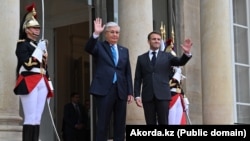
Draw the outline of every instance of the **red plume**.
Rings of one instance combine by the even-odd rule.
[[[172,38],[169,38],[166,43],[167,43],[167,46],[169,46],[172,42],[173,41]]]
[[[26,6],[27,13],[28,12],[32,12],[33,9],[35,9],[35,3],[33,3],[31,4]],[[34,17],[37,18],[37,15],[35,13]]]
[[[32,5],[27,5],[26,8],[27,12],[31,12],[33,9],[34,7],[35,9],[35,3],[30,4]]]

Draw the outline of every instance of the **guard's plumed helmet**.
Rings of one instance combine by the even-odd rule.
[[[169,52],[173,55],[176,56],[176,54],[173,48],[174,48],[173,41],[173,39],[171,38],[169,39],[168,39],[166,43],[167,45],[167,47],[165,51],[168,52]]]
[[[40,26],[36,18],[37,18],[37,12],[36,14],[35,4],[33,3],[27,6],[26,7],[26,11],[27,11],[22,20],[20,25],[19,34],[19,39],[22,39],[20,40],[27,38],[27,36],[25,30],[30,27],[40,27]]]
[[[25,19],[23,25],[23,30],[27,29],[25,28],[34,27],[40,27],[40,26],[37,20],[36,21],[37,14],[36,12],[35,5],[33,2],[32,4],[26,7],[27,13],[25,17]]]

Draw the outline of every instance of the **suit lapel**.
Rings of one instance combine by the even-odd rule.
[[[157,63],[157,62],[161,61],[162,57],[164,52],[160,51],[159,50],[156,58],[155,66]]]
[[[114,63],[113,59],[112,54],[109,43],[106,41],[104,43],[104,48],[110,59],[113,64],[114,64]]]
[[[153,64],[152,66],[151,61],[149,57],[149,50],[148,52],[144,54],[144,59],[143,60],[147,61],[145,62],[147,65],[148,66],[153,67]]]
[[[118,58],[117,66],[118,66],[120,61],[120,58],[122,58],[123,52],[122,54],[123,48],[118,45],[117,44],[118,55],[119,53]]]

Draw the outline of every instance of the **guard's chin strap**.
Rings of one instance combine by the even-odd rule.
[[[49,102],[50,104],[50,98],[48,98],[47,101],[48,108],[50,117],[52,122],[53,127],[58,140],[59,141],[60,141],[60,138],[57,131],[53,118],[50,107]]]

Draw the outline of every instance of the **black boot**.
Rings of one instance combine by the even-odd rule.
[[[33,139],[34,126],[32,125],[23,125],[22,140],[23,141],[32,141],[33,140],[32,137]]]
[[[40,129],[40,125],[36,125],[35,124],[34,129],[33,141],[39,141],[39,135]]]

